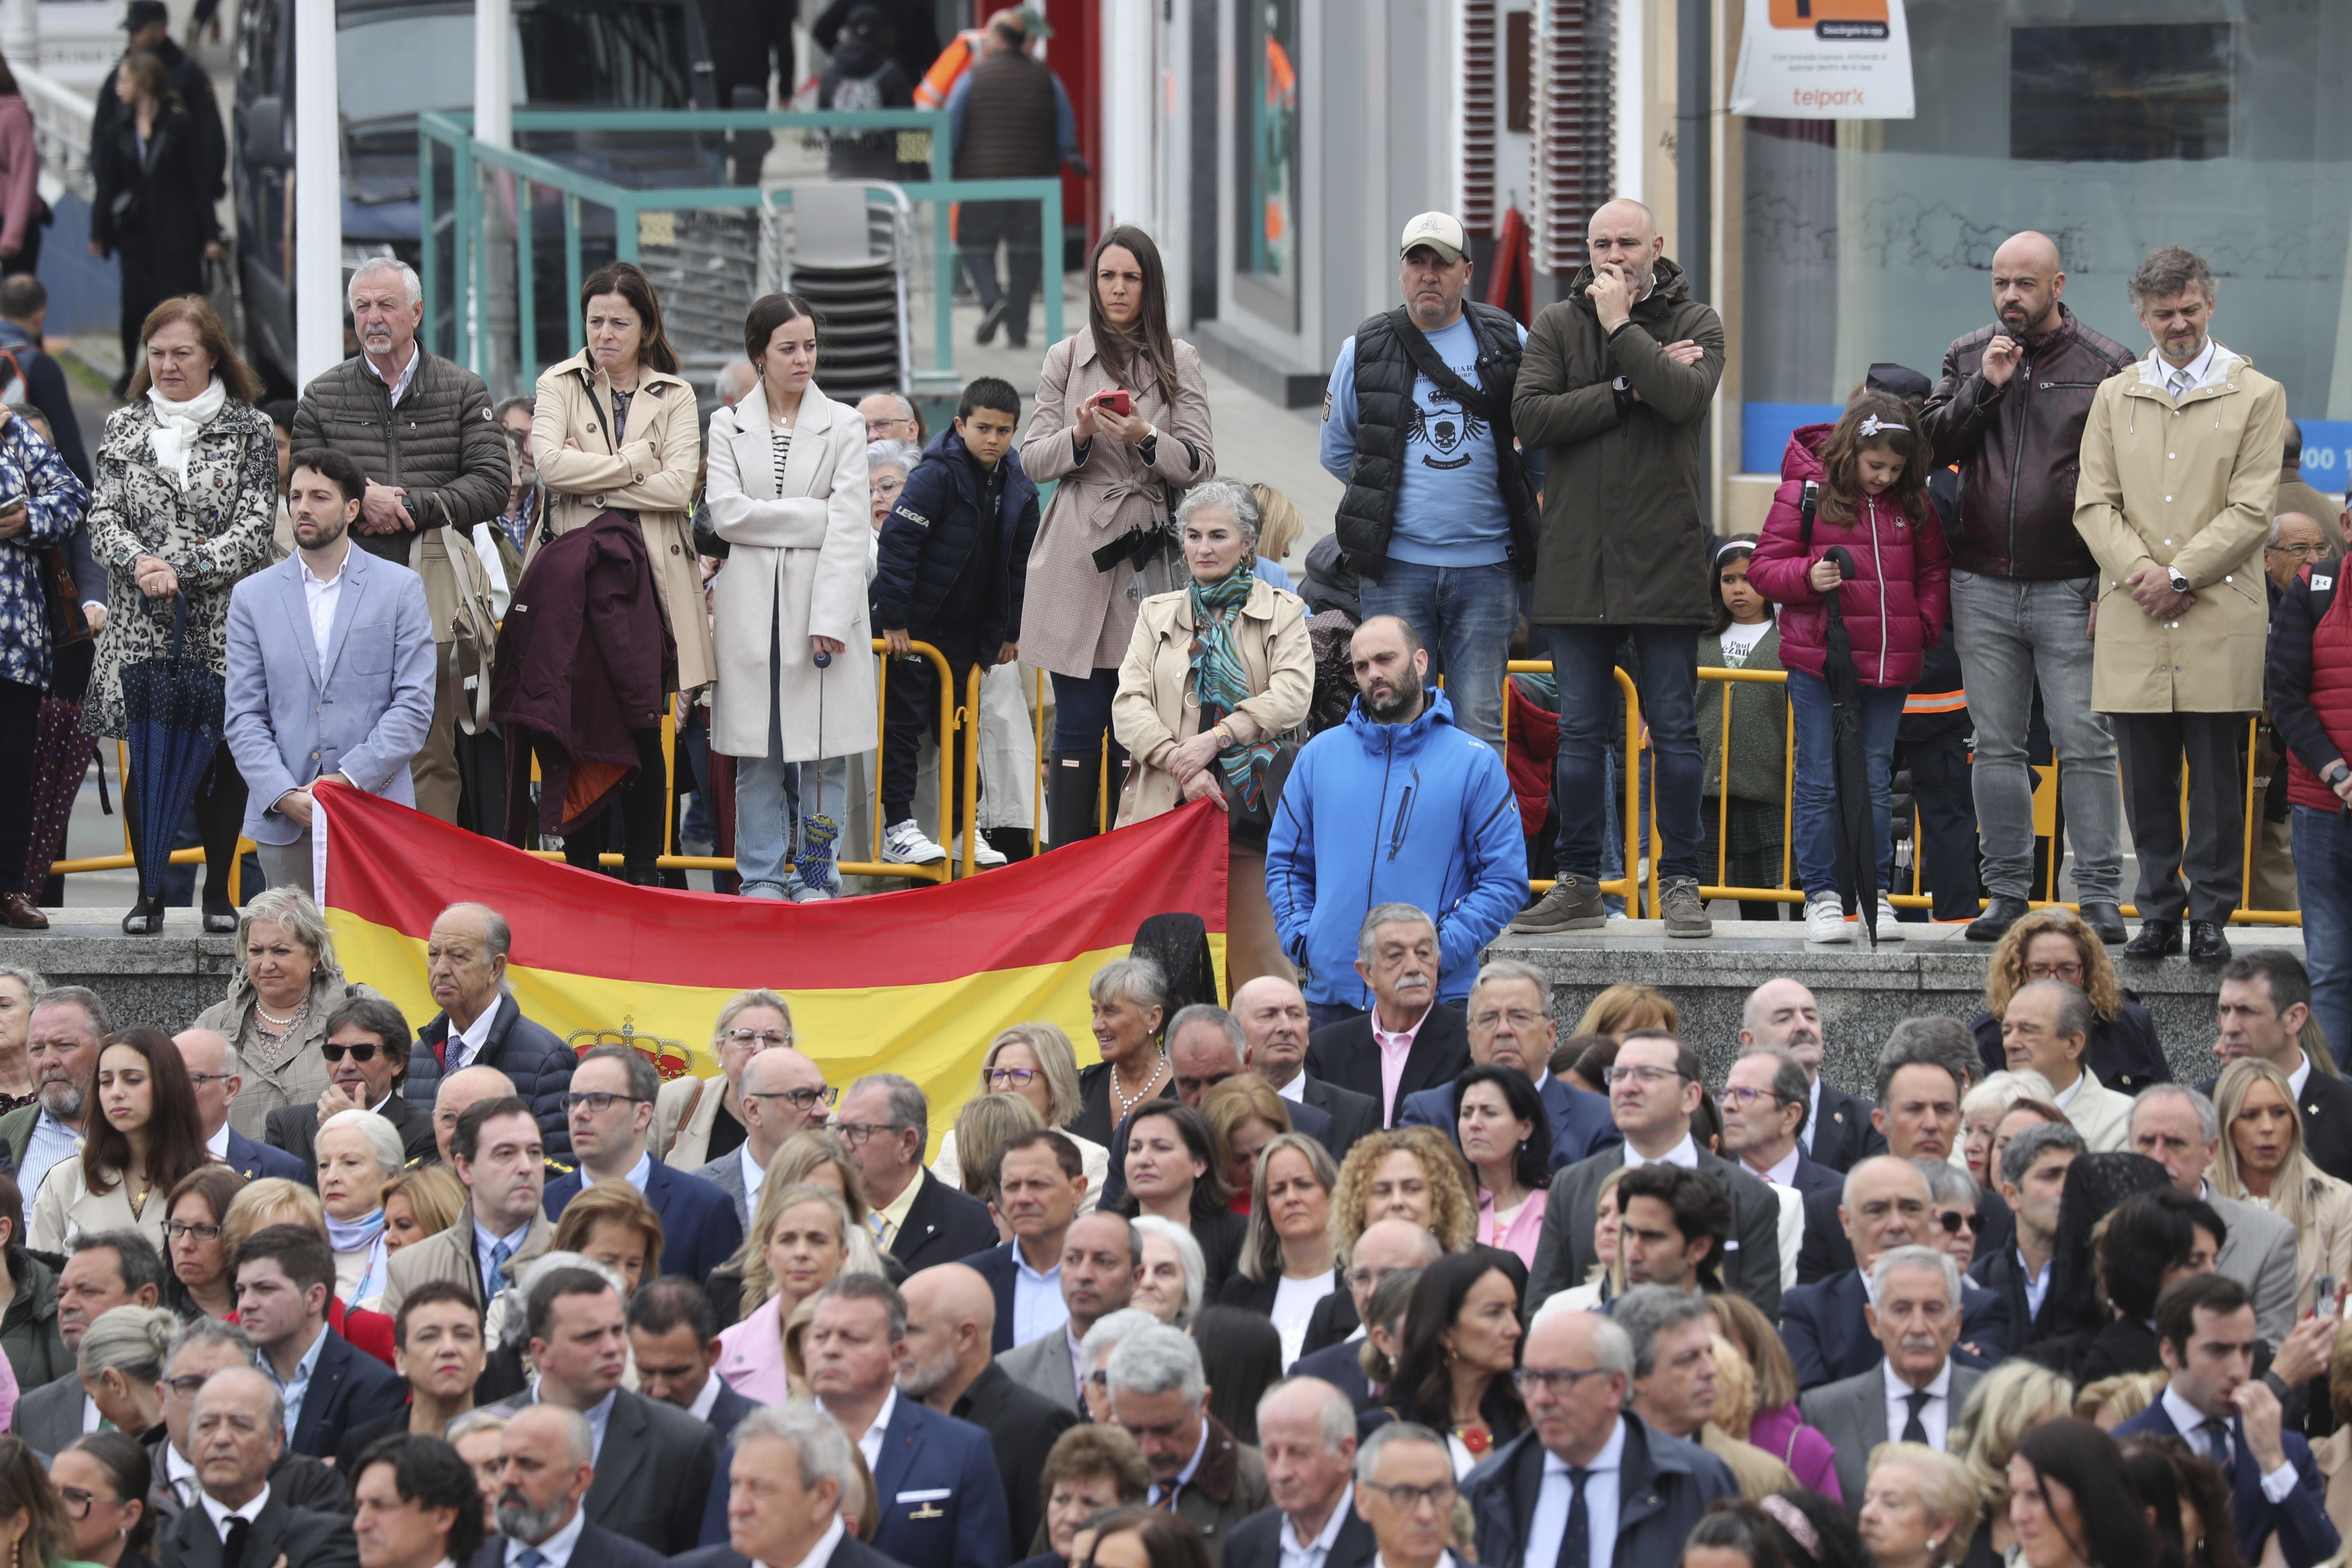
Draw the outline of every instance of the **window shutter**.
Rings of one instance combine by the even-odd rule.
[[[1532,184],[1535,194],[1535,264],[1540,271],[1557,276],[1571,275],[1587,262],[1586,230],[1591,212],[1613,195],[1611,163],[1613,131],[1613,0],[1539,0]]]
[[[1466,234],[1475,239],[1493,237],[1496,213],[1496,147],[1497,103],[1497,0],[1463,0],[1462,167],[1462,221]]]

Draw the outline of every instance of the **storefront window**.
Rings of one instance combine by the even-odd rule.
[[[1237,146],[1239,209],[1235,215],[1237,299],[1294,331],[1297,323],[1299,215],[1299,85],[1296,67],[1299,45],[1299,0],[1237,0],[1242,136]]]

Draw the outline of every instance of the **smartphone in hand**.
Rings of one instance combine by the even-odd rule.
[[[1132,403],[1130,392],[1124,389],[1114,389],[1099,393],[1095,400],[1097,407],[1118,415],[1123,418],[1132,416]]]

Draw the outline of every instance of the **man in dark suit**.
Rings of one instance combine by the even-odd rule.
[[[184,1509],[195,1506],[202,1485],[194,1437],[194,1408],[196,1395],[215,1373],[231,1370],[255,1370],[258,1360],[250,1340],[236,1323],[202,1317],[178,1332],[164,1370],[161,1426],[145,1444],[152,1478],[148,1504],[166,1535]],[[327,1461],[286,1451],[282,1444],[267,1474],[273,1496],[291,1508],[349,1514],[353,1505],[343,1475]]]
[[[1086,1192],[1083,1160],[1075,1143],[1056,1130],[1031,1128],[999,1146],[995,1206],[1013,1233],[1013,1240],[962,1260],[990,1287],[994,1303],[991,1349],[999,1354],[1055,1332],[1068,1321],[1068,1309],[1062,1297],[1060,1269],[1064,1243]],[[1017,1544],[1028,1539],[1015,1531]]]
[[[1781,1301],[1781,1335],[1795,1368],[1801,1391],[1865,1372],[1882,1358],[1880,1345],[1867,1329],[1864,1275],[1883,1255],[1899,1247],[1925,1246],[1933,1219],[1932,1200],[1925,1176],[1910,1163],[1892,1156],[1874,1156],[1859,1163],[1847,1176],[1838,1216],[1859,1267],[1790,1290]],[[1962,1282],[1957,1353],[1969,1364],[1989,1366],[2007,1352],[2009,1327],[2006,1304],[1999,1295]]]
[[[1298,986],[1282,976],[1263,976],[1244,984],[1232,997],[1232,1010],[1244,1035],[1244,1063],[1294,1104],[1312,1107],[1332,1119],[1329,1150],[1339,1161],[1360,1138],[1381,1129],[1381,1104],[1376,1097],[1360,1094],[1310,1076],[1304,1070],[1310,1030],[1307,1005]]]
[[[316,1187],[315,1166],[254,1141],[229,1124],[230,1109],[243,1086],[243,1066],[230,1041],[215,1031],[189,1029],[173,1037],[194,1084],[194,1100],[209,1152],[249,1181],[264,1176],[285,1177]]]
[[[1747,1051],[1728,1068],[1725,1089],[1717,1097],[1723,1124],[1722,1152],[1737,1159],[1741,1169],[1769,1184],[1791,1189],[1803,1195],[1839,1190],[1841,1174],[1806,1155],[1801,1134],[1810,1112],[1810,1086],[1799,1059],[1783,1047],[1760,1047]]]
[[[1690,1129],[1705,1091],[1697,1054],[1665,1030],[1643,1029],[1626,1035],[1610,1073],[1610,1098],[1613,1121],[1625,1141],[1559,1173],[1553,1180],[1525,1300],[1537,1302],[1583,1281],[1598,1259],[1593,1239],[1599,1188],[1610,1173],[1628,1163],[1671,1163],[1714,1175],[1730,1196],[1733,1214],[1722,1268],[1724,1288],[1746,1296],[1770,1316],[1778,1316],[1780,1301],[1779,1247],[1780,1205],[1768,1187],[1730,1163],[1696,1147]]]
[[[737,1426],[757,1405],[728,1385],[714,1371],[720,1349],[715,1311],[707,1290],[693,1279],[671,1277],[646,1283],[630,1300],[627,1310],[628,1337],[641,1394],[647,1399],[668,1403],[709,1424],[724,1445],[730,1440]]]
[[[881,1247],[910,1273],[932,1264],[961,1259],[998,1245],[997,1230],[986,1205],[938,1181],[923,1166],[929,1123],[928,1102],[920,1088],[901,1075],[886,1073],[859,1078],[840,1098],[833,1123],[858,1163],[867,1198],[882,1226]]]
[[[437,1436],[402,1432],[378,1440],[361,1453],[348,1469],[358,1510],[353,1528],[362,1568],[435,1568],[441,1563],[471,1563],[485,1542],[484,1500],[475,1471],[452,1445]],[[446,1525],[436,1519],[446,1510],[449,1516]]]
[[[162,1258],[143,1236],[131,1230],[85,1233],[76,1237],[57,1284],[57,1325],[66,1351],[76,1355],[88,1325],[105,1311],[122,1305],[155,1306],[160,1300],[164,1276]],[[96,1426],[85,1422],[95,1414],[77,1371],[69,1370],[57,1379],[23,1393],[14,1407],[9,1428],[39,1453],[53,1455]]]
[[[249,1236],[236,1254],[237,1321],[253,1341],[272,1374],[288,1392],[289,1447],[293,1452],[323,1458],[337,1452],[347,1430],[390,1414],[406,1403],[407,1388],[402,1378],[373,1357],[356,1351],[325,1322],[335,1283],[335,1262],[325,1237],[306,1226],[278,1224]]]
[[[1393,1125],[1405,1096],[1449,1082],[1471,1065],[1463,1011],[1435,1000],[1442,959],[1435,925],[1425,913],[1402,904],[1381,904],[1368,914],[1356,968],[1375,1000],[1370,1012],[1313,1030],[1309,1041],[1306,1068],[1311,1076],[1375,1099],[1382,1107],[1382,1126]]]
[[[979,1427],[989,1435],[1007,1501],[1012,1550],[1022,1552],[1036,1533],[1045,1508],[1038,1479],[1055,1440],[1077,1423],[1077,1413],[1018,1384],[995,1363],[991,1349],[994,1301],[986,1281],[963,1264],[934,1266],[908,1278],[903,1294],[907,1315],[906,1355],[897,1378],[899,1395]]]
[[[1887,1151],[1885,1136],[1873,1124],[1874,1102],[1853,1096],[1821,1080],[1824,1037],[1818,1001],[1809,988],[1791,979],[1776,978],[1757,988],[1746,1000],[1738,1039],[1743,1051],[1773,1045],[1788,1049],[1805,1071],[1809,1091],[1808,1112],[1799,1140],[1809,1159],[1842,1175],[1860,1158]]]
[[[898,1392],[895,1381],[907,1352],[907,1308],[897,1289],[873,1275],[844,1275],[822,1289],[804,1342],[803,1353],[811,1392],[852,1441],[864,1443],[873,1429],[880,1429],[870,1468],[881,1520],[872,1545],[887,1556],[924,1568],[1006,1568],[1013,1548],[1003,1484],[988,1433],[966,1422],[940,1413]]]
[[[265,1133],[269,1146],[283,1151],[308,1172],[314,1171],[316,1134],[328,1117],[348,1108],[371,1110],[394,1123],[410,1162],[431,1158],[437,1151],[430,1110],[411,1101],[402,1090],[414,1047],[408,1025],[396,1006],[375,995],[358,995],[341,1003],[328,1019],[321,1052],[327,1062],[330,1087],[316,1102],[281,1106],[268,1112]]]
[[[814,1403],[797,1402],[758,1408],[739,1428],[730,1475],[744,1506],[728,1514],[728,1542],[672,1558],[672,1568],[750,1568],[751,1563],[792,1564],[811,1562],[830,1542],[828,1568],[899,1568],[898,1563],[842,1530],[843,1501],[857,1473],[851,1444],[835,1419]]]
[[[2003,1151],[2000,1173],[2002,1194],[2012,1207],[2015,1224],[2011,1246],[1978,1252],[1968,1273],[1972,1282],[2003,1299],[2011,1350],[2021,1352],[2071,1326],[2058,1322],[2060,1303],[2053,1302],[2049,1292],[2055,1250],[2055,1233],[2067,1168],[2087,1150],[2080,1134],[2069,1122],[2044,1123],[2025,1127],[2012,1136]]]
[[[1950,1259],[1929,1247],[1911,1246],[1893,1249],[1881,1258],[1875,1279],[1876,1304],[1866,1310],[1869,1331],[1880,1349],[1879,1364],[1804,1393],[1801,1401],[1804,1418],[1832,1443],[1840,1487],[1849,1516],[1859,1518],[1872,1450],[1892,1438],[1926,1444],[1941,1452],[1981,1373],[1950,1358],[1961,1321],[1961,1283]]]
[[[1303,1355],[1287,1369],[1291,1377],[1316,1377],[1335,1385],[1360,1406],[1370,1402],[1370,1389],[1361,1364],[1362,1317],[1380,1281],[1398,1270],[1424,1268],[1443,1255],[1435,1236],[1428,1230],[1402,1218],[1385,1218],[1366,1227],[1344,1265],[1348,1289],[1325,1297],[1311,1314]]]
[[[433,1108],[442,1078],[467,1067],[497,1068],[513,1083],[513,1092],[530,1103],[548,1156],[562,1162],[572,1158],[562,1099],[577,1062],[576,1053],[549,1029],[523,1016],[517,1002],[503,985],[513,938],[506,919],[485,904],[455,903],[436,917],[427,937],[426,983],[441,1013],[418,1031],[404,1088],[407,1098],[421,1107]]]
[[[485,1545],[474,1560],[473,1568],[536,1568],[550,1559],[541,1549],[569,1536],[568,1568],[658,1568],[665,1557],[641,1542],[599,1526],[584,1506],[598,1473],[601,1456],[590,1421],[578,1411],[537,1404],[517,1412],[502,1433],[496,1513],[500,1536]],[[614,1434],[606,1433],[603,1451],[610,1453]]]
[[[2283,948],[2252,948],[2224,966],[2217,1004],[2219,1032],[2213,1053],[2225,1064],[2248,1054],[2270,1061],[2287,1076],[2301,1116],[2305,1153],[2322,1171],[2341,1180],[2352,1181],[2352,1089],[2330,1065],[2306,1058],[2297,1041],[2310,1013],[2311,990],[2308,973],[2300,960]],[[2197,1086],[2210,1098],[2219,1076]]]
[[[1354,1406],[1344,1393],[1315,1378],[1295,1377],[1272,1386],[1258,1401],[1258,1435],[1273,1505],[1233,1525],[1223,1546],[1223,1568],[1280,1568],[1292,1552],[1310,1560],[1315,1551],[1322,1552],[1321,1568],[1371,1568],[1377,1546],[1370,1525],[1355,1509],[1352,1468],[1357,1446]]]
[[[2288,1568],[2310,1568],[2336,1553],[2340,1538],[2326,1510],[2325,1484],[2303,1435],[2283,1429],[2279,1400],[2252,1370],[2259,1336],[2252,1300],[2240,1282],[2217,1273],[2190,1274],[2167,1288],[2155,1308],[2158,1352],[2168,1379],[2167,1388],[2148,1408],[2116,1427],[2116,1440],[2144,1434],[2179,1437],[2220,1468],[2231,1487],[2232,1516],[2244,1561],[2256,1561],[2274,1532]]]
[[[1552,1136],[1551,1167],[1561,1169],[1622,1140],[1612,1121],[1607,1097],[1572,1088],[1549,1073],[1549,1063],[1558,1033],[1549,983],[1540,972],[1517,961],[1496,960],[1482,968],[1465,1004],[1468,1052],[1474,1064],[1505,1066],[1528,1077],[1547,1110]],[[1460,1146],[1453,1086],[1447,1083],[1407,1096],[1396,1120],[1398,1125],[1436,1126]]]
[[[269,1481],[272,1466],[284,1449],[284,1406],[271,1379],[249,1369],[230,1369],[213,1375],[195,1397],[190,1431],[201,1490],[194,1505],[185,1507],[160,1544],[163,1568],[268,1568],[282,1560],[286,1568],[355,1568],[358,1559],[351,1520],[347,1516],[292,1507]]]
[[[1066,1233],[1057,1275],[1066,1319],[1058,1329],[1002,1355],[1001,1365],[1012,1379],[1053,1404],[1076,1411],[1083,1408],[1077,1366],[1084,1337],[1100,1319],[1128,1308],[1142,1277],[1140,1235],[1127,1217],[1098,1209],[1074,1221]]]
[[[635,1185],[662,1219],[664,1238],[662,1272],[701,1279],[740,1250],[743,1236],[730,1199],[715,1185],[652,1159],[646,1144],[660,1079],[652,1061],[628,1046],[605,1044],[583,1054],[565,1096],[569,1136],[579,1169],[547,1184],[542,1206],[551,1221],[587,1184],[616,1180]]]

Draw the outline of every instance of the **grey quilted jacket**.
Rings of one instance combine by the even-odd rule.
[[[397,406],[392,403],[386,385],[360,355],[348,358],[314,379],[304,393],[294,420],[292,443],[296,451],[318,445],[338,448],[354,459],[370,480],[406,489],[405,507],[419,530],[451,523],[469,533],[474,524],[497,519],[506,509],[514,464],[482,378],[451,361],[419,350],[424,358]],[[370,534],[355,527],[352,537],[371,553],[407,565],[415,533]]]

